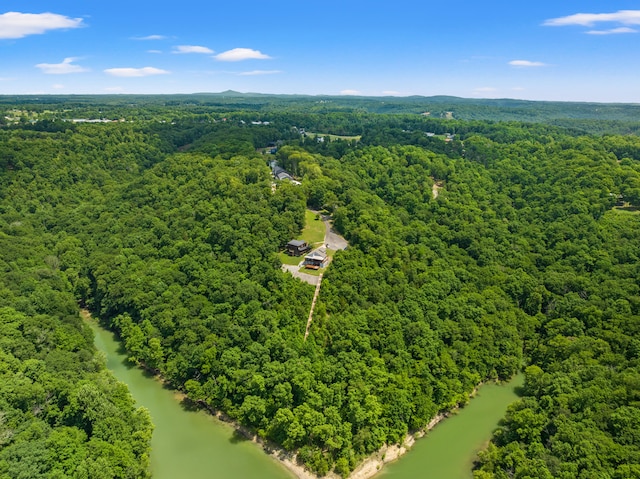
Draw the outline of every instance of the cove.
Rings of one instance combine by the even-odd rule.
[[[376,477],[387,479],[430,478],[439,479],[469,479],[473,477],[472,468],[478,452],[486,446],[499,422],[504,415],[509,404],[519,399],[515,391],[524,383],[524,374],[519,374],[506,384],[486,384],[481,386],[476,394],[467,405],[439,423],[425,436],[417,441],[408,453],[402,456],[400,460],[386,465]]]
[[[184,408],[175,392],[165,388],[160,381],[129,363],[113,333],[99,326],[94,319],[87,320],[94,332],[95,347],[106,355],[108,368],[118,380],[126,384],[138,405],[148,409],[155,427],[152,439],[150,460],[153,479],[174,479],[178,478],[201,479],[249,478],[282,479],[292,478],[291,473],[252,442],[238,436],[232,426],[222,422],[203,410],[192,411]]]

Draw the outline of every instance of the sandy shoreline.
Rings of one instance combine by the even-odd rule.
[[[260,437],[248,428],[242,425],[221,411],[215,409],[203,402],[190,399],[183,391],[173,389],[177,400],[190,402],[205,410],[220,421],[228,425],[248,440],[260,446],[264,452],[273,458],[292,473],[297,479],[320,479],[320,477],[296,462],[296,454],[285,450],[273,443]],[[460,407],[456,407],[449,412],[437,414],[425,427],[406,436],[402,444],[385,445],[380,449],[363,460],[353,472],[349,475],[347,479],[369,479],[382,471],[384,465],[396,461],[410,450],[418,439],[424,436],[440,422],[456,412]],[[330,471],[322,478],[333,479],[341,479],[341,476]],[[168,383],[159,375],[155,375],[156,379],[168,387]],[[471,392],[470,397],[475,395],[480,385]]]
[[[441,421],[447,417],[451,413],[440,413],[433,418],[423,429],[407,435],[401,445],[385,445],[377,452],[373,454],[366,459],[349,475],[349,479],[368,479],[380,472],[385,464],[396,461],[410,450],[418,439],[424,436],[428,431],[432,429]]]
[[[443,420],[456,412],[460,408],[456,407],[451,411],[437,415],[423,428],[406,436],[402,444],[386,445],[362,461],[356,469],[349,474],[348,479],[369,479],[383,470],[384,465],[396,461],[413,447],[417,439],[421,438]],[[317,475],[297,463],[295,454],[284,450],[274,444],[264,440],[220,411],[215,410],[202,403],[198,404],[221,421],[228,424],[248,439],[262,447],[265,452],[279,462],[299,479],[320,479]],[[342,477],[330,471],[322,478],[339,479]],[[183,400],[191,401],[183,392],[177,391],[177,396]],[[473,398],[479,386],[469,396]]]
[[[408,452],[414,445],[416,441],[425,435],[443,420],[460,410],[460,406],[456,406],[450,411],[437,414],[426,426],[419,430],[408,434],[401,445],[396,444],[383,446],[380,450],[372,454],[362,461],[359,465],[348,477],[348,479],[368,479],[376,475],[383,469],[384,465],[395,461]],[[276,448],[270,452],[264,443],[260,438],[254,437],[251,439],[262,445],[266,452],[279,461],[288,469],[300,479],[319,479],[319,477],[306,469],[295,462],[295,456],[280,449]],[[477,393],[483,383],[479,383],[468,396],[472,399]],[[340,479],[340,476],[330,471],[324,478],[335,479]],[[246,429],[238,425],[231,421],[234,426]]]

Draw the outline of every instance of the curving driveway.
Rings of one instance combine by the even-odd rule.
[[[324,242],[327,248],[333,250],[343,250],[347,248],[348,244],[345,238],[338,234],[332,227],[331,221],[328,216],[323,215],[322,219],[325,225],[326,230],[325,235]]]
[[[314,210],[310,210],[314,213],[320,215],[321,218],[325,226],[324,246],[334,251],[347,249],[348,243],[345,238],[340,235],[333,229],[332,224],[331,216],[323,214],[321,212]]]

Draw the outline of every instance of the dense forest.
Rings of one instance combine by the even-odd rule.
[[[78,315],[78,298],[72,283],[79,276],[71,271],[83,261],[76,251],[81,241],[61,231],[52,231],[57,212],[67,207],[62,205],[89,188],[90,180],[81,188],[73,188],[73,175],[89,172],[89,165],[79,167],[85,160],[73,164],[72,147],[47,134],[18,131],[10,133],[0,132],[2,171],[0,175],[0,268],[0,296],[2,304],[0,308],[0,477],[28,479],[39,478],[148,478],[148,456],[153,426],[147,411],[136,407],[125,385],[117,382],[105,368],[104,359],[95,350],[91,331]],[[69,169],[70,177],[59,176],[57,164]]]
[[[506,380],[522,368],[526,375],[521,400],[510,407],[489,448],[480,454],[474,473],[477,478],[640,478],[640,214],[640,138],[616,133],[636,128],[628,119],[567,116],[553,124],[540,105],[542,121],[534,123],[434,118],[416,114],[382,114],[359,110],[323,112],[292,103],[259,111],[245,106],[251,96],[213,107],[158,97],[153,104],[123,106],[79,99],[15,104],[3,98],[4,125],[0,132],[0,239],[2,243],[0,385],[0,477],[145,477],[151,424],[144,410],[136,410],[125,388],[111,378],[93,347],[91,333],[78,317],[79,304],[118,333],[132,361],[161,374],[170,384],[204,406],[221,411],[286,450],[296,452],[298,461],[321,476],[332,470],[346,477],[364,457],[424,426],[437,414],[467,401],[470,393],[482,381]],[[314,288],[281,271],[277,252],[303,228],[305,208],[325,209],[351,246],[337,253],[326,272],[308,340],[303,337]],[[302,183],[273,182],[268,165],[274,159]],[[67,120],[103,118],[108,110],[120,121],[92,123]]]

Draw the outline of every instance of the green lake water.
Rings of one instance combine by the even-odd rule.
[[[418,440],[410,451],[399,460],[384,467],[376,478],[385,479],[407,479],[411,478],[430,479],[469,479],[473,477],[472,468],[477,452],[485,447],[498,423],[504,415],[509,404],[519,399],[514,390],[523,384],[525,375],[519,374],[511,382],[502,385],[490,384],[483,385],[469,404],[441,422],[424,437]]]
[[[107,366],[119,381],[127,384],[136,402],[149,410],[155,427],[152,440],[151,468],[154,479],[249,479],[253,478],[276,479],[286,479],[294,477],[282,465],[262,451],[260,447],[235,435],[232,427],[203,411],[189,411],[183,407],[174,392],[163,387],[161,383],[138,368],[128,364],[119,344],[112,333],[100,327],[92,320],[90,324],[94,331],[96,348],[107,355]]]
[[[117,379],[127,384],[137,403],[149,409],[155,428],[152,441],[151,466],[154,479],[175,479],[179,478],[200,479],[280,479],[293,478],[292,474],[274,459],[267,455],[256,445],[237,436],[231,426],[220,421],[204,411],[192,411],[184,407],[174,393],[142,370],[127,363],[126,356],[112,333],[102,328],[92,320],[88,322],[94,330],[96,347],[106,354],[108,367]],[[419,439],[411,450],[399,460],[384,467],[376,477],[382,479],[468,479],[472,477],[471,468],[477,451],[484,447],[509,404],[517,399],[514,389],[523,383],[524,377],[520,375],[506,385],[487,384],[481,387],[476,397],[465,407],[439,424],[423,438]]]

